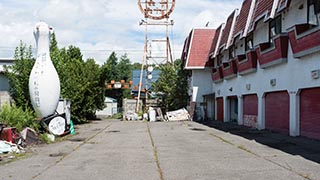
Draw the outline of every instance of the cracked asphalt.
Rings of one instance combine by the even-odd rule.
[[[300,147],[298,142],[286,140],[283,146],[294,146],[295,151],[286,151],[280,147],[273,147],[254,138],[250,138],[215,127],[204,125],[194,122],[148,122],[108,120],[94,121],[89,124],[77,126],[75,135],[69,136],[66,140],[47,145],[34,146],[30,149],[31,153],[24,158],[4,165],[0,165],[0,180],[7,180],[99,180],[158,180],[166,180],[225,179],[232,180],[281,179],[285,180],[308,179],[320,180],[320,167],[318,159],[319,153],[316,149],[297,151]],[[277,135],[264,133],[263,138],[271,144],[271,140],[284,141]],[[308,145],[319,145],[319,141],[311,141]]]

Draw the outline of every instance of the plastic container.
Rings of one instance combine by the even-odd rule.
[[[152,108],[150,108],[149,111],[149,121],[151,122],[155,122],[156,120],[156,111]]]

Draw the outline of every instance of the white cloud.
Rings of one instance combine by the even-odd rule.
[[[12,57],[15,48],[21,40],[26,43],[35,46],[34,38],[32,33],[34,25],[40,20],[44,21],[54,27],[56,34],[59,47],[66,47],[70,45],[74,45],[80,47],[85,57],[93,57],[97,62],[102,63],[106,60],[112,51],[116,51],[119,56],[125,53],[127,53],[132,62],[140,62],[143,56],[144,40],[144,26],[139,26],[139,21],[144,18],[138,8],[136,0],[67,0],[43,0],[45,1],[33,0],[24,1],[16,0],[2,0],[0,3],[0,11],[3,14],[0,18],[0,57]],[[204,27],[209,20],[209,27],[217,28],[222,22],[226,21],[227,18],[235,8],[240,8],[242,0],[231,0],[227,1],[213,0],[193,0],[185,1],[181,0],[176,2],[176,6],[170,18],[174,20],[175,25],[169,28],[169,32],[174,53],[174,58],[179,58],[184,40],[193,27]],[[159,33],[165,34],[165,29],[157,27],[149,27],[149,38],[160,38]],[[158,49],[163,49],[162,45],[152,45]]]

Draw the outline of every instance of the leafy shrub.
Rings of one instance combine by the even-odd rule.
[[[19,132],[23,130],[23,128],[28,127],[29,127],[37,131],[38,131],[39,127],[39,121],[36,120],[36,118],[35,113],[31,110],[27,108],[28,109],[24,110],[20,107],[18,107],[14,105],[10,106],[5,104],[5,105],[2,106],[0,110],[0,123],[3,123],[8,125],[9,126],[17,128],[17,129]]]

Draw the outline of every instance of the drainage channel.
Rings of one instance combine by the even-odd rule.
[[[75,138],[68,140],[71,141],[82,142],[73,149],[70,153],[65,153],[51,154],[48,156],[53,157],[57,157],[61,156],[61,158],[59,159],[54,163],[43,170],[43,171],[32,177],[32,179],[35,179],[50,169],[58,164],[64,159],[71,154],[76,151],[85,144],[87,143],[98,135],[100,134],[112,125],[113,124],[108,124],[107,126],[98,131],[94,134],[88,138]]]

